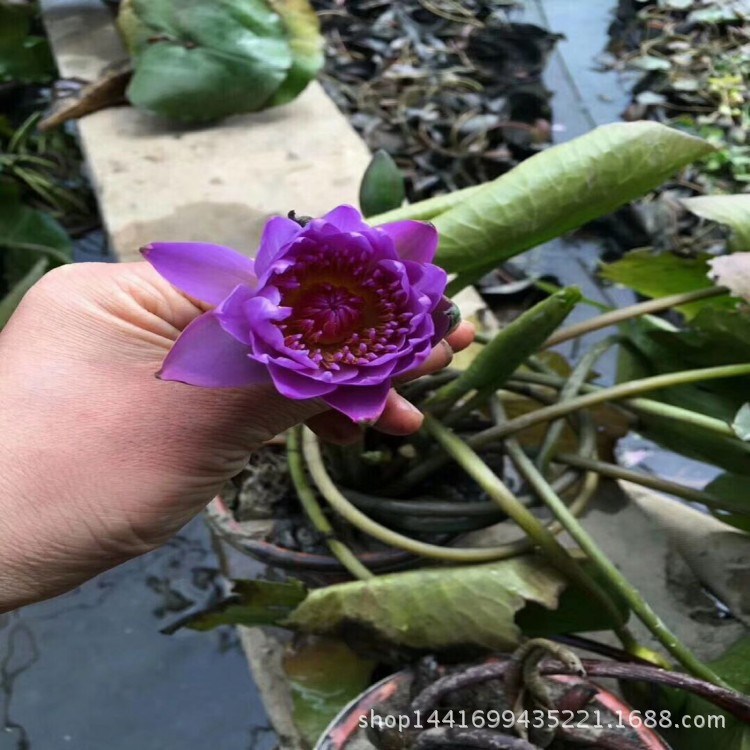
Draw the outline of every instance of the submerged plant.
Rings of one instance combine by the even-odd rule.
[[[199,386],[234,387],[272,382],[281,395],[294,399],[320,398],[328,405],[357,421],[376,420],[382,413],[393,378],[418,366],[450,328],[450,304],[443,300],[447,274],[432,263],[438,243],[437,231],[429,224],[407,220],[372,229],[355,208],[341,205],[321,218],[298,222],[290,218],[276,217],[267,223],[255,262],[227,248],[193,243],[155,243],[143,249],[143,256],[170,282],[200,300],[216,307],[195,320],[180,337],[164,363],[159,377]]]

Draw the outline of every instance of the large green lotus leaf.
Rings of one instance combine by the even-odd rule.
[[[293,62],[293,55],[282,18],[263,0],[183,0],[179,3],[169,0],[131,0],[120,19],[120,27],[135,58],[135,71],[127,92],[129,99],[134,105],[172,119],[195,122],[216,120],[235,113],[254,111],[266,106],[288,76]]]
[[[470,644],[498,650],[513,649],[520,641],[522,632],[514,620],[515,614],[531,601],[550,609],[555,608],[565,582],[560,574],[537,557],[528,556],[494,563],[462,567],[430,569],[385,575],[371,580],[340,584],[311,591],[286,622],[287,626],[318,634],[336,634],[344,629],[360,628],[390,643],[417,649],[436,649]]]
[[[55,70],[54,63],[47,39],[29,34],[34,16],[37,12],[32,5],[6,5],[0,2],[0,82],[13,81],[24,83],[42,83],[48,81],[53,77]]]
[[[714,221],[729,226],[733,231],[731,246],[734,251],[750,251],[750,194],[731,195],[700,196],[683,200],[683,205],[693,213],[702,218]]]
[[[600,273],[603,278],[609,281],[623,285],[638,293],[649,297],[656,298],[708,288],[713,285],[708,276],[709,270],[708,255],[686,258],[669,253],[654,253],[649,250],[635,250],[627,254],[623,259],[603,266]],[[682,306],[678,309],[689,319],[707,305],[726,307],[735,307],[737,302],[729,297],[717,297]]]
[[[282,105],[294,99],[318,74],[324,64],[324,40],[320,32],[320,23],[317,15],[307,0],[267,0],[281,17],[286,28],[293,57],[292,65],[284,82],[271,99],[268,106]]]
[[[475,278],[511,257],[608,213],[659,185],[679,168],[713,151],[714,147],[700,139],[655,122],[614,123],[600,127],[585,135],[537,154],[434,220],[440,234],[438,262],[449,271],[463,273],[467,279]]]

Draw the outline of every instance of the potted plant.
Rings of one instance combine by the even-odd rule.
[[[731,690],[739,681],[701,660],[681,642],[577,520],[603,476],[626,479],[717,509],[747,515],[747,507],[724,494],[700,491],[620,467],[600,451],[601,406],[614,406],[631,421],[653,430],[687,425],[721,444],[723,454],[746,459],[748,449],[741,430],[680,400],[686,387],[713,381],[741,385],[750,368],[739,351],[707,366],[642,375],[605,388],[592,382],[598,358],[617,341],[613,337],[586,350],[561,373],[543,354],[550,347],[604,328],[629,325],[631,338],[633,325],[654,325],[654,314],[727,297],[727,278],[602,315],[572,326],[560,327],[582,299],[577,289],[560,289],[490,337],[482,337],[483,348],[464,369],[396,385],[426,414],[423,430],[411,438],[384,437],[367,428],[356,446],[324,446],[309,429],[296,427],[285,440],[289,480],[279,506],[306,518],[320,545],[311,552],[277,544],[270,561],[321,587],[308,589],[297,582],[242,582],[217,611],[194,614],[181,623],[204,629],[220,623],[279,624],[298,632],[337,635],[391,666],[411,662],[422,653],[508,652],[528,638],[612,629],[630,660],[650,662],[661,677],[678,668],[700,683],[703,696],[722,690],[722,708],[747,700]],[[454,275],[446,290],[453,295],[504,260],[613,209],[663,181],[673,170],[711,151],[706,142],[654,123],[610,125],[533,157],[492,183],[390,211],[365,221],[353,208],[340,207],[317,223],[289,219],[270,222],[254,266],[222,251],[208,262],[221,265],[235,284],[227,297],[203,298],[216,307],[187,329],[164,364],[163,376],[205,386],[234,385],[266,377],[289,398],[317,397],[358,422],[376,419],[394,377],[407,373],[450,326],[449,306],[441,300],[446,272]],[[144,253],[166,277],[192,293],[192,279],[175,276],[169,263],[179,246],[153,247]],[[226,352],[251,359],[202,358],[198,339],[208,328],[228,338]],[[363,348],[343,350],[328,323],[335,294],[337,324],[355,328]],[[410,747],[466,746],[467,738],[445,734],[414,739]],[[387,341],[368,321],[368,305],[405,317],[388,317]],[[642,646],[627,620],[638,619],[663,648],[658,654]],[[514,540],[487,544],[478,532],[488,528],[496,535],[500,524],[517,529]],[[350,281],[340,283],[332,264],[342,265],[366,289],[354,300]],[[614,747],[665,747],[646,734]],[[383,273],[365,277],[357,259],[375,257]],[[214,502],[213,517],[227,529],[228,499]],[[392,352],[400,366],[376,373],[382,351]],[[563,546],[556,535],[564,529],[578,549]],[[496,735],[475,747],[506,747]],[[577,686],[594,701],[599,694],[586,682]],[[313,359],[328,363],[315,370],[297,355]],[[245,550],[259,557],[269,552],[257,544]],[[337,583],[321,572],[356,580]],[[316,558],[306,572],[302,569],[308,553]],[[734,711],[732,720],[746,721],[745,713]],[[672,402],[650,397],[672,393]]]

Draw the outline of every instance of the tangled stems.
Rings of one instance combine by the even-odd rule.
[[[631,399],[644,393],[676,386],[709,380],[736,377],[750,375],[750,364],[741,364],[697,369],[654,376],[596,390],[566,401],[553,404],[523,415],[475,434],[466,442],[471,448],[479,448],[491,442],[500,440],[537,424],[553,421],[576,411],[612,401]],[[445,453],[432,456],[410,471],[397,484],[393,491],[403,492],[423,480],[449,460],[449,456]]]
[[[516,523],[553,563],[573,581],[596,598],[608,612],[615,622],[621,620],[621,614],[617,607],[602,588],[586,574],[577,561],[572,558],[551,532],[530,511],[520,504],[513,494],[472,449],[449,429],[432,417],[427,416],[425,420],[425,428],[497,504]],[[623,638],[627,645],[633,644],[632,637],[623,629]]]
[[[509,455],[519,470],[534,488],[542,500],[550,509],[566,530],[609,583],[628,603],[633,611],[672,656],[688,671],[699,678],[728,689],[728,685],[708,667],[695,657],[689,649],[673,634],[636,589],[607,557],[568,509],[515,440],[507,440],[506,445]]]
[[[351,503],[337,487],[326,470],[317,438],[310,430],[305,429],[302,438],[303,454],[315,486],[331,507],[356,528],[383,543],[419,556],[444,562],[465,564],[497,561],[514,557],[529,551],[533,544],[527,537],[494,548],[464,548],[439,546],[420,541],[398,533],[376,522]],[[596,487],[589,482],[585,482],[578,496],[571,504],[571,512],[575,515],[582,513],[593,494]],[[546,527],[540,524],[544,532],[554,536],[563,529],[559,523],[555,522]],[[514,496],[509,496],[522,512],[529,513]]]
[[[346,569],[356,578],[362,580],[368,580],[374,578],[373,574],[361,563],[347,546],[336,538],[334,530],[319,504],[314,489],[310,484],[306,475],[301,450],[301,427],[295,427],[289,434],[287,441],[287,459],[291,478],[297,495],[303,508],[313,525],[324,537],[328,546],[332,553]]]

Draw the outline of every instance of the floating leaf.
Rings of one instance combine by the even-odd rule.
[[[745,403],[738,411],[732,423],[732,427],[739,438],[744,441],[750,441],[750,403]]]
[[[332,719],[352,700],[365,690],[371,683],[371,677],[376,662],[362,658],[340,640],[329,638],[308,637],[301,642],[297,642],[284,654],[283,667],[292,696],[294,723],[312,748]]]
[[[500,650],[510,649],[519,644],[521,632],[514,620],[514,615],[530,601],[553,610],[565,584],[562,575],[536,557],[523,557],[490,564],[462,567],[430,569],[385,575],[371,580],[340,584],[312,591],[285,623],[291,627],[322,634],[336,634],[343,629],[362,628],[394,644],[419,649],[436,649],[469,644]]]
[[[738,251],[750,251],[750,195],[741,194],[739,195],[727,195],[701,196],[685,199],[681,202],[687,209],[699,217],[727,225],[733,230],[732,249]]]
[[[434,219],[440,234],[438,262],[449,271],[463,273],[462,283],[469,283],[509,258],[612,211],[660,184],[677,169],[713,151],[714,147],[702,140],[659,124],[650,122],[608,124],[578,138],[535,155],[474,194],[471,200],[463,202]]]
[[[290,31],[295,43],[294,51],[282,18],[263,0],[184,0],[178,4],[170,0],[127,0],[117,20],[134,58],[135,72],[128,89],[128,97],[134,105],[172,119],[195,122],[216,120],[235,113],[254,111],[269,105],[277,94],[285,102],[300,88],[305,72],[313,69],[309,31],[301,14],[301,4],[279,2],[293,27]]]
[[[669,253],[654,253],[649,250],[636,250],[630,252],[621,260],[602,266],[599,273],[605,280],[625,286],[638,293],[649,297],[656,298],[708,288],[713,286],[707,276],[709,255],[686,258]],[[678,309],[689,319],[708,304],[712,305],[733,306],[737,304],[727,298],[714,298],[682,306]]]
[[[188,627],[195,630],[204,631],[223,625],[242,625],[246,626],[277,625],[286,619],[307,594],[305,586],[300,581],[277,582],[258,580],[235,580],[230,596],[200,611],[189,614],[164,628],[163,632],[170,634],[182,627]]]
[[[381,149],[374,154],[364,174],[360,185],[359,196],[360,207],[364,216],[369,217],[399,208],[405,199],[405,190],[404,179],[396,163],[388,153]]]
[[[716,257],[710,261],[710,278],[718,285],[728,288],[733,295],[750,302],[750,252],[743,252],[729,255]]]

